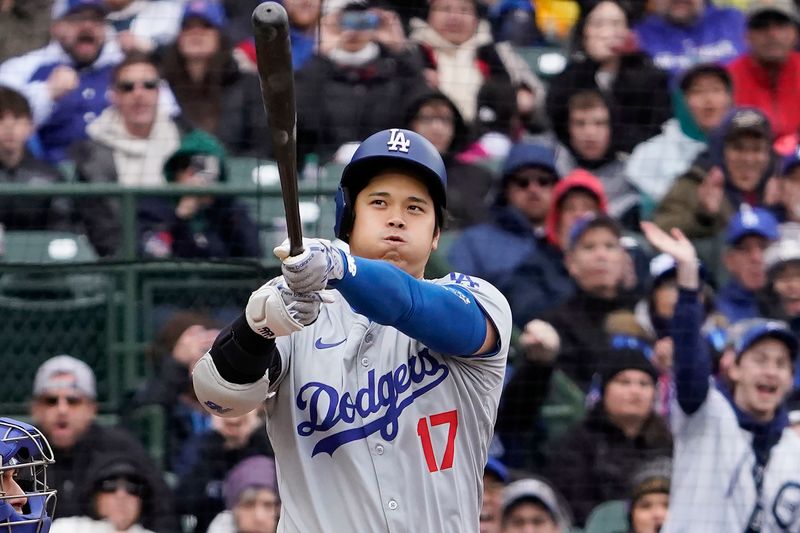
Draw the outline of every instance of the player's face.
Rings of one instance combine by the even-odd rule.
[[[722,79],[713,74],[705,74],[697,76],[688,88],[685,94],[686,103],[692,116],[697,124],[702,130],[707,132],[715,128],[719,125],[732,104],[732,96]]]
[[[608,108],[599,106],[587,109],[576,109],[570,112],[569,123],[569,132],[571,148],[582,158],[591,161],[601,160],[609,150],[611,139],[610,114]]]
[[[34,399],[32,405],[32,417],[36,424],[47,437],[54,448],[70,449],[86,431],[96,416],[97,408],[96,403],[90,399],[80,394],[72,387],[68,387],[71,376],[65,375],[65,388],[55,388],[50,390]]]
[[[159,75],[155,67],[148,63],[136,63],[122,69],[118,74],[112,94],[112,99],[124,122],[129,131],[133,133],[143,132],[148,134],[156,118],[159,93],[158,89],[159,83]]]
[[[757,342],[741,355],[738,362],[731,367],[730,376],[734,384],[734,400],[737,406],[757,420],[763,422],[770,421],[792,387],[793,381],[793,366],[788,347],[778,339],[766,338]]]
[[[520,169],[508,179],[508,184],[506,188],[506,198],[509,204],[525,215],[535,225],[541,224],[546,216],[550,206],[553,188],[558,179],[551,171],[541,168],[529,167]]]
[[[530,502],[526,502],[515,505],[504,521],[502,533],[560,533],[560,529],[546,509],[538,504]]]
[[[610,229],[603,227],[587,229],[566,257],[566,265],[571,276],[582,289],[588,293],[603,296],[615,296],[622,277],[625,252],[619,241],[619,237]]]
[[[4,497],[4,501],[10,505],[18,514],[23,514],[23,509],[28,499],[24,496],[24,492],[16,481],[16,470],[11,469],[9,470],[4,470],[0,476],[0,492]]]
[[[98,516],[114,525],[118,531],[127,531],[131,526],[139,521],[142,505],[141,493],[142,489],[141,485],[125,478],[103,480],[95,497],[95,509]]]
[[[764,253],[770,242],[765,238],[757,235],[750,235],[742,238],[726,251],[724,258],[726,268],[733,278],[749,291],[755,291],[763,288],[767,280]]]
[[[651,414],[655,398],[655,385],[651,376],[643,371],[632,369],[627,369],[615,375],[605,387],[603,398],[603,405],[607,414],[611,420],[616,420],[623,422],[643,421]]]
[[[389,170],[375,177],[359,192],[354,205],[355,219],[349,241],[351,251],[354,255],[370,259],[381,259],[391,263],[417,278],[421,278],[431,252],[438,246],[439,232],[436,227],[435,204],[425,184],[418,179],[402,172]]]
[[[646,494],[638,499],[631,510],[631,525],[633,533],[658,533],[666,520],[667,516],[669,495],[662,493],[653,493],[651,494]]]
[[[730,181],[733,186],[742,191],[749,192],[755,190],[767,170],[770,160],[770,145],[766,139],[750,135],[743,135],[726,143],[724,149],[724,159]]]
[[[237,533],[275,533],[280,509],[280,503],[276,494],[271,490],[263,488],[245,490],[233,510]]]

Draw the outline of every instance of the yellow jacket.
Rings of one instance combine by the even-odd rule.
[[[536,13],[537,25],[544,35],[546,39],[563,41],[569,37],[569,33],[577,19],[580,11],[578,3],[574,0],[531,0]]]

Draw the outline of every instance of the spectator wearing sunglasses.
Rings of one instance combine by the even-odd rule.
[[[507,283],[509,276],[526,257],[536,252],[543,235],[543,226],[550,203],[553,189],[559,178],[555,165],[555,154],[553,150],[541,144],[521,143],[513,145],[504,163],[500,188],[490,212],[490,221],[467,228],[450,249],[449,260],[456,270],[488,280],[505,294],[509,294]]]
[[[82,495],[82,515],[56,519],[51,528],[51,533],[150,533],[151,529],[142,526],[143,522],[152,522],[150,517],[153,512],[153,490],[150,482],[142,473],[142,469],[136,460],[118,452],[98,456],[91,466]]]
[[[58,355],[47,360],[37,370],[34,381],[30,413],[32,419],[48,439],[58,460],[49,470],[53,487],[58,490],[58,517],[79,516],[86,513],[82,506],[85,501],[81,490],[90,482],[90,467],[104,454],[115,452],[120,453],[138,465],[137,470],[144,478],[151,480],[153,512],[143,525],[154,531],[173,531],[177,529],[171,494],[143,447],[132,435],[122,428],[102,426],[97,423],[97,391],[94,373],[86,363],[69,355]]]
[[[87,129],[89,139],[78,143],[73,149],[77,178],[80,182],[95,183],[118,183],[124,186],[157,186],[165,183],[162,173],[163,162],[179,147],[184,128],[178,124],[159,103],[160,78],[156,67],[146,55],[130,54],[113,72],[110,96],[112,103]],[[118,201],[110,198],[86,198],[76,202],[77,211],[84,230],[101,257],[113,256],[117,250],[121,239]]]

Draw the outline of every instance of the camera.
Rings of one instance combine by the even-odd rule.
[[[378,28],[380,24],[380,18],[378,14],[370,11],[344,11],[341,15],[339,22],[341,29],[346,30],[360,31],[363,30],[373,30]]]

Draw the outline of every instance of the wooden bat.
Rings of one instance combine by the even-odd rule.
[[[290,42],[288,16],[285,10],[280,4],[270,1],[258,5],[252,14],[252,21],[257,59],[257,65],[263,101],[267,114],[270,133],[273,143],[275,158],[278,166],[290,247],[290,256],[296,256],[303,252],[302,229],[299,208],[296,144],[296,112],[294,80]]]

